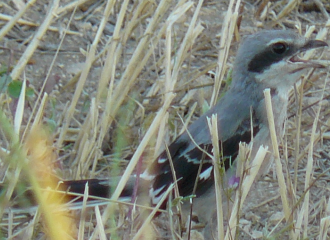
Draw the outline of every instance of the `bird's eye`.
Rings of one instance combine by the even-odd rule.
[[[279,55],[284,53],[288,50],[289,46],[285,43],[283,42],[279,42],[272,45],[272,51],[277,54],[279,54]]]

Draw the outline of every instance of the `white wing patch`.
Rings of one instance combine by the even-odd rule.
[[[162,164],[167,161],[167,158],[159,158],[158,161],[159,164]]]
[[[151,198],[151,200],[154,205],[158,204],[158,203],[161,199],[165,193],[164,193],[157,197],[156,196],[162,191],[166,188],[166,185],[164,185],[158,189],[154,190],[152,187],[149,191],[149,194]]]
[[[206,179],[210,178],[212,169],[213,169],[213,166],[211,166],[204,171],[199,174],[199,179],[202,180],[208,180]]]
[[[141,178],[148,181],[152,181],[155,177],[155,176],[154,174],[150,174],[148,171],[148,169],[146,169],[141,175],[140,173],[140,178]]]
[[[201,160],[200,162],[197,158],[190,158],[188,154],[184,154],[183,156],[187,159],[187,162],[191,163],[189,162],[193,162],[195,164],[200,164]]]

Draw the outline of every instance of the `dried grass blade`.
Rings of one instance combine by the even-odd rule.
[[[213,148],[213,159],[212,157],[214,169],[215,189],[216,193],[217,221],[218,238],[216,239],[224,239],[223,215],[222,202],[222,181],[220,173],[221,164],[220,159],[219,149],[218,126],[217,119],[217,115],[213,114],[212,119],[208,118],[207,119],[208,124],[211,136]]]

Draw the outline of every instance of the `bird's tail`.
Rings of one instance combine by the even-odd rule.
[[[49,187],[47,186],[41,189],[43,193],[47,193],[49,197],[56,198],[59,204],[67,204],[75,208],[83,202],[85,196],[88,204],[106,204],[109,200],[120,178],[121,177],[114,177],[109,179],[88,179],[80,180],[58,181],[57,186]],[[10,206],[11,209],[25,209],[29,207],[34,207],[38,205],[38,203],[35,190],[28,187],[17,187],[11,197]],[[142,182],[138,185],[137,180],[135,176],[131,176],[123,190],[120,197],[120,201],[129,201],[136,198],[135,193],[138,195],[142,192],[142,187],[137,187],[139,186],[143,186]],[[0,186],[0,197],[5,195],[7,191],[7,186],[4,184]],[[140,179],[140,181],[144,181],[146,180]]]

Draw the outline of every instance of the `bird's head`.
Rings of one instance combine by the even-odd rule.
[[[315,48],[327,46],[327,43],[319,40],[308,40],[292,31],[288,30],[266,30],[247,37],[242,43],[239,48],[234,65],[233,74],[233,81],[240,81],[245,78],[250,81],[256,81],[265,88],[288,89],[298,80],[304,69],[312,67],[319,68],[325,67],[325,66],[316,62],[299,58],[299,53]]]

